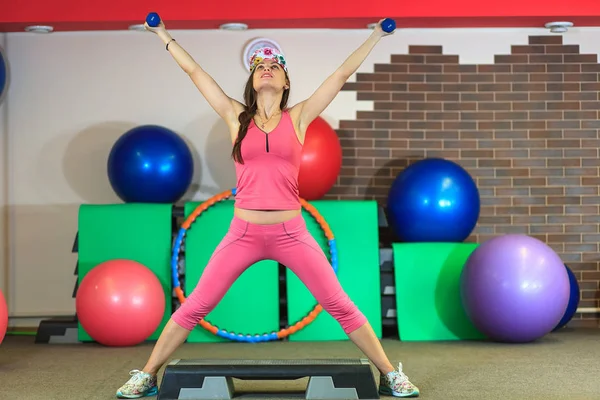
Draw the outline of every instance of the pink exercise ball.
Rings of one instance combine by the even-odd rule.
[[[142,264],[131,260],[116,259],[101,263],[88,272],[82,280],[76,295],[76,308],[79,321],[84,329],[92,339],[101,344],[108,346],[131,346],[141,343],[154,333],[159,326],[164,315],[166,304],[165,295],[161,283],[153,272]]]
[[[2,343],[8,328],[8,310],[6,301],[2,292],[1,290],[0,292],[0,344]]]

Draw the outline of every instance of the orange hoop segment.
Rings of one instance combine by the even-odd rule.
[[[317,304],[309,314],[291,326],[269,334],[255,335],[245,334],[247,335],[238,334],[220,329],[204,319],[199,321],[199,325],[208,331],[217,336],[237,341],[250,342],[262,342],[282,339],[302,329],[309,324],[313,322],[316,318],[323,310],[322,306]],[[177,268],[179,261],[179,256],[182,244],[186,233],[198,216],[199,216],[210,207],[221,201],[228,199],[235,194],[235,189],[217,194],[201,204],[186,218],[181,227],[173,248],[171,263],[172,269],[172,277],[175,293],[181,304],[185,302],[186,298],[181,287]],[[300,199],[301,206],[308,211],[315,219],[319,224],[328,240],[330,251],[332,266],[336,274],[338,269],[337,260],[337,251],[335,239],[333,233],[323,217],[316,209],[304,199]]]

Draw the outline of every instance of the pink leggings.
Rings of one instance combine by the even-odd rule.
[[[283,223],[264,225],[250,223],[234,216],[228,232],[215,250],[196,287],[172,317],[177,324],[186,329],[191,330],[217,305],[238,277],[249,267],[257,262],[267,259],[276,261],[291,269],[306,286],[318,302],[328,313],[338,321],[347,334],[362,326],[367,320],[350,299],[341,286],[329,261],[308,230],[301,214],[296,217]]]

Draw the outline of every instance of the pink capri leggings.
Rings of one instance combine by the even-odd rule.
[[[172,316],[173,321],[185,329],[191,330],[217,305],[238,277],[248,268],[255,263],[267,259],[276,261],[291,269],[306,286],[318,302],[327,312],[339,322],[345,332],[349,333],[360,327],[367,321],[365,317],[350,299],[341,286],[329,261],[308,230],[301,214],[296,217],[283,223],[264,225],[250,223],[234,216],[228,232],[215,250],[196,287],[186,300]]]

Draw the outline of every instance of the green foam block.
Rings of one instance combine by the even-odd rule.
[[[377,203],[373,201],[334,201],[320,200],[310,202],[324,218],[332,230],[336,242],[338,254],[338,278],[342,286],[350,298],[365,315],[371,324],[377,336],[382,337],[380,264],[379,266],[379,240]],[[288,268],[287,273],[288,321],[291,326],[307,315],[317,303],[314,297],[296,275]],[[309,341],[348,340],[347,336],[337,321],[324,310],[317,317],[314,321],[301,330],[290,336],[289,341]],[[307,211],[303,209],[303,215],[310,232],[330,259],[329,244],[319,224]]]
[[[78,225],[78,280],[79,284],[91,269],[103,262],[114,259],[128,259],[139,262],[154,272],[161,284],[164,290],[166,304],[165,313],[159,327],[148,339],[156,340],[170,317],[172,309],[172,300],[171,295],[172,287],[170,267],[172,220],[172,205],[168,204],[137,204],[89,205],[81,205],[79,210]],[[78,336],[80,341],[93,341],[79,323]]]
[[[470,255],[477,247],[477,243],[394,243],[393,249],[397,312],[400,340],[407,341],[477,340],[485,338],[472,324],[465,313],[460,296],[460,276],[464,265]]]
[[[221,329],[240,334],[261,334],[279,331],[279,288],[278,263],[271,260],[264,260],[249,267],[235,282],[219,303],[204,319]],[[185,291],[186,295],[192,292],[196,286],[211,256],[216,248],[228,231],[234,212],[234,200],[226,200],[217,203],[202,213],[195,221],[187,231],[185,241],[185,254],[186,268]],[[200,326],[196,326],[188,338],[188,342],[220,342],[229,340],[214,335]],[[185,214],[187,218],[201,202],[190,202],[185,204]]]

